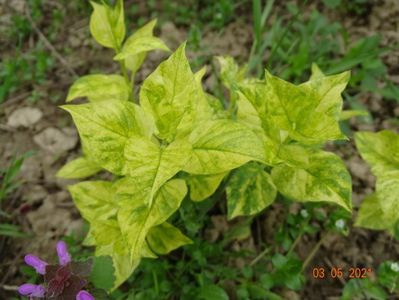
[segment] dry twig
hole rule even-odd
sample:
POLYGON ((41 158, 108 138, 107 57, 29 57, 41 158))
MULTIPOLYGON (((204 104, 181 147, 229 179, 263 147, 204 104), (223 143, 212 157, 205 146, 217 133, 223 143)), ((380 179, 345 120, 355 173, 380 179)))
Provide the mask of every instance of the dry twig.
POLYGON ((3 286, 2 284, 2 289, 8 291, 16 291, 18 290, 18 286, 10 285, 8 285, 4 284, 3 286))

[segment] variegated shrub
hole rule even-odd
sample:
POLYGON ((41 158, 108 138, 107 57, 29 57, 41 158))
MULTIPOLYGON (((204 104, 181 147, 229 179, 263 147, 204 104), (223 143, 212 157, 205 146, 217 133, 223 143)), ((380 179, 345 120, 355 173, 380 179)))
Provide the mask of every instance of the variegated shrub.
POLYGON ((90 22, 91 33, 99 44, 115 50, 114 60, 121 65, 121 74, 94 74, 81 77, 71 87, 66 102, 86 96, 88 104, 66 105, 61 107, 70 113, 79 131, 84 155, 66 164, 59 172, 59 177, 74 178, 85 178, 104 170, 114 174, 113 181, 86 181, 73 185, 69 189, 75 203, 82 215, 91 224, 86 244, 96 246, 96 255, 109 255, 113 258, 117 287, 134 271, 142 257, 156 257, 191 242, 181 231, 168 222, 169 217, 177 210, 185 197, 198 202, 212 195, 223 181, 226 186, 228 218, 259 213, 274 201, 278 193, 297 201, 327 201, 351 210, 351 178, 340 158, 334 154, 321 150, 326 142, 347 139, 338 127, 343 105, 341 94, 349 80, 349 72, 326 77, 315 65, 310 80, 300 85, 293 85, 266 72, 266 79, 245 78, 245 68, 239 68, 232 58, 220 56, 221 78, 230 93, 229 107, 225 110, 220 101, 203 90, 201 80, 205 73, 205 68, 193 73, 185 54, 184 43, 144 81, 137 96, 133 93, 134 77, 150 50, 170 51, 159 38, 153 36, 154 20, 125 39, 123 2, 118 0, 114 8, 104 4, 92 3, 94 10, 90 22))

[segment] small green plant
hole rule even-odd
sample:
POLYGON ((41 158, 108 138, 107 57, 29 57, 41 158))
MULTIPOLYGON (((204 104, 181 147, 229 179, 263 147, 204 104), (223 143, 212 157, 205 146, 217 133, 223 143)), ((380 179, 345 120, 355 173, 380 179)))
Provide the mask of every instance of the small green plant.
POLYGON ((1 183, 0 188, 0 204, 3 202, 7 195, 13 191, 21 184, 17 177, 23 164, 24 160, 32 155, 32 152, 28 152, 19 157, 13 156, 8 167, 5 169, 1 169, 0 172, 1 183))
MULTIPOLYGON (((54 44, 56 43, 62 29, 62 23, 65 17, 64 13, 65 7, 74 12, 81 12, 88 9, 88 4, 84 1, 63 1, 63 9, 57 8, 55 10, 53 5, 48 6, 46 2, 41 0, 28 0, 25 7, 27 14, 16 13, 11 16, 12 26, 5 32, 8 38, 6 46, 11 46, 13 50, 10 52, 6 52, 0 63, 0 104, 4 102, 7 98, 23 90, 27 89, 32 91, 27 100, 33 103, 44 97, 42 90, 37 87, 48 81, 53 70, 55 58, 48 44, 54 44), (43 38, 48 40, 47 43, 43 43, 43 38), (34 45, 31 41, 35 41, 34 45)), ((49 95, 56 101, 56 95, 49 95)), ((67 52, 66 48, 63 53, 67 52)))
POLYGON ((368 12, 370 8, 373 4, 370 2, 366 0, 322 0, 323 3, 328 7, 332 9, 336 9, 340 11, 345 12, 354 13, 358 15, 363 15, 368 12))
POLYGON ((387 230, 398 238, 399 204, 399 135, 392 131, 384 130, 377 133, 367 132, 358 132, 355 136, 356 145, 362 157, 371 167, 372 172, 377 178, 375 193, 369 195, 364 199, 357 216, 356 225, 367 228, 379 230, 387 230))
MULTIPOLYGON (((0 104, 6 100, 8 96, 16 91, 24 85, 31 85, 40 84, 44 82, 48 75, 48 71, 54 66, 54 60, 47 52, 39 42, 35 47, 35 48, 28 52, 17 56, 4 59, 0 65, 0 79, 3 83, 0 87, 0 104)), ((38 97, 34 95, 40 92, 34 91, 31 100, 33 101, 38 99, 38 97)), ((17 52, 21 52, 18 49, 17 52)))
MULTIPOLYGON (((13 156, 8 167, 5 169, 0 169, 0 181, 1 179, 0 188, 0 217, 7 220, 11 220, 12 216, 7 213, 4 209, 4 203, 8 196, 20 186, 21 182, 18 178, 22 165, 25 159, 32 155, 32 152, 28 152, 20 156, 13 156)), ((18 225, 12 224, 10 221, 6 223, 0 223, 0 236, 17 237, 24 237, 27 235, 21 231, 18 225)))
MULTIPOLYGON (((241 4, 231 0, 225 0, 215 1, 207 0, 203 1, 195 0, 189 0, 182 3, 171 1, 165 1, 163 4, 164 15, 169 19, 167 20, 173 19, 177 25, 182 25, 189 26, 193 25, 203 28, 205 23, 210 28, 216 30, 222 30, 224 26, 234 18, 234 9, 241 4)), ((156 5, 154 5, 153 10, 156 11, 156 5)))
MULTIPOLYGON (((24 14, 16 13, 11 16, 12 25, 6 33, 10 40, 17 46, 21 46, 23 42, 33 31, 32 25, 29 19, 24 14)), ((42 4, 42 0, 27 0, 26 4, 29 8, 31 12, 31 16, 33 21, 40 21, 43 17, 42 4)))
POLYGON ((393 295, 398 292, 399 276, 399 263, 391 261, 384 261, 378 268, 375 281, 368 278, 358 279, 352 279, 345 285, 341 299, 341 300, 364 299, 382 300, 389 299, 389 294, 393 295))
MULTIPOLYGON (((185 43, 181 46, 151 74, 143 82, 138 96, 133 93, 134 77, 150 50, 170 51, 159 38, 153 36, 154 21, 139 29, 125 40, 124 3, 120 0, 113 6, 91 2, 94 9, 90 22, 91 33, 98 43, 115 51, 114 59, 120 64, 121 74, 93 74, 81 77, 70 88, 66 102, 85 96, 90 103, 61 106, 71 114, 81 137, 84 156, 70 162, 59 171, 58 176, 69 178, 85 178, 103 170, 115 174, 112 181, 85 181, 68 187, 73 199, 83 217, 90 223, 90 230, 84 244, 96 246, 96 256, 112 256, 116 279, 113 287, 119 286, 129 277, 143 258, 154 258, 193 242, 169 221, 186 197, 195 202, 204 201, 218 190, 227 193, 227 218, 258 214, 275 201, 278 193, 287 198, 303 202, 330 202, 351 211, 351 178, 340 158, 334 154, 321 149, 326 142, 347 139, 338 126, 342 110, 342 93, 349 79, 349 72, 326 77, 315 65, 310 80, 298 86, 266 73, 266 79, 246 78, 246 67, 239 67, 231 57, 220 57, 221 78, 231 96, 228 107, 202 89, 201 81, 206 69, 193 73, 185 54, 185 43)), ((277 273, 283 275, 298 269, 297 262, 290 257, 276 255, 273 263, 277 273)))

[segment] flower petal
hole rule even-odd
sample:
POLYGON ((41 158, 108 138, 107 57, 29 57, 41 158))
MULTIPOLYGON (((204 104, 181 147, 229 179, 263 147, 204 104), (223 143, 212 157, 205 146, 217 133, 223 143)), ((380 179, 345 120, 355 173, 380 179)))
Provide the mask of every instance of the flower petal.
POLYGON ((37 285, 28 283, 21 285, 18 289, 18 291, 21 295, 34 297, 43 298, 45 294, 45 289, 41 285, 37 285))
POLYGON ((76 299, 77 300, 95 300, 95 298, 89 293, 86 291, 82 290, 77 294, 76 299))
POLYGON ((68 251, 66 243, 63 241, 59 241, 57 244, 56 248, 59 259, 59 263, 63 266, 71 262, 71 257, 68 251))
POLYGON ((31 254, 27 254, 24 259, 26 264, 30 265, 31 266, 35 269, 37 273, 44 275, 45 274, 46 266, 49 264, 47 263, 36 256, 31 254))

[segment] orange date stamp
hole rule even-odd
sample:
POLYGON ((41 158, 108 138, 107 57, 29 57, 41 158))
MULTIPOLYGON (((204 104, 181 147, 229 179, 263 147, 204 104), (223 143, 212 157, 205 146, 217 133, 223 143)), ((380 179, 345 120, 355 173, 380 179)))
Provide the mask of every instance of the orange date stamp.
POLYGON ((370 268, 350 267, 349 269, 344 269, 340 267, 324 268, 326 267, 314 267, 312 270, 312 277, 316 279, 336 278, 355 279, 360 279, 369 278, 373 272, 372 268, 370 268))

